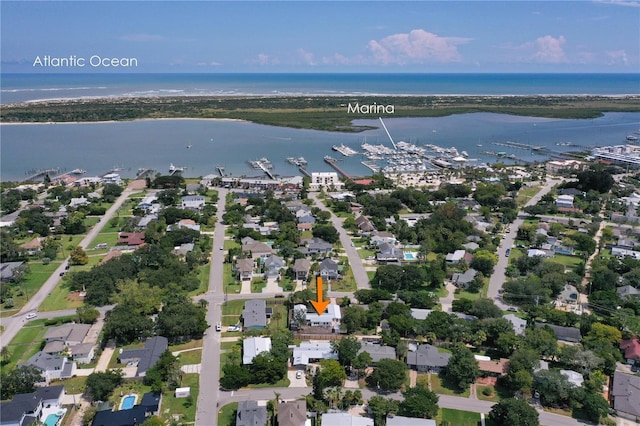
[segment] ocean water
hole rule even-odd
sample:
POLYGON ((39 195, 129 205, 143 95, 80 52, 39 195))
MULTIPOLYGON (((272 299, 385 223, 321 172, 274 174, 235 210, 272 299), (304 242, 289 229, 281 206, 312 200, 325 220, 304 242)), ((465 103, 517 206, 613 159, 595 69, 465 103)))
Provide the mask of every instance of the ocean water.
POLYGON ((89 73, 81 74, 44 73, 30 74, 4 74, 0 75, 0 103, 10 103, 39 100, 69 98, 126 96, 227 95, 352 95, 374 94, 407 95, 457 94, 478 95, 590 94, 605 95, 640 94, 640 74, 379 74, 142 74, 124 74, 120 73, 100 74, 89 73))
MULTIPOLYGON (((286 175, 299 174, 296 167, 288 164, 285 158, 303 156, 308 160, 308 171, 332 171, 322 159, 326 154, 341 159, 339 166, 353 175, 367 175, 371 172, 359 162, 366 159, 361 156, 343 157, 330 149, 333 145, 343 143, 360 152, 362 142, 391 145, 378 120, 356 120, 356 124, 369 124, 380 128, 355 134, 296 129, 260 125, 241 121, 201 120, 142 120, 129 122, 100 123, 0 125, 1 154, 0 159, 0 180, 14 180, 23 178, 28 170, 59 167, 63 170, 85 169, 88 176, 100 175, 115 167, 122 168, 121 176, 134 177, 138 168, 151 168, 166 174, 170 164, 187 167, 186 176, 202 176, 216 172, 216 166, 221 165, 234 176, 259 176, 246 161, 267 157, 274 165, 274 174, 286 175)), ((504 147, 496 144, 510 141, 546 146, 558 151, 589 149, 595 146, 625 143, 626 136, 640 130, 640 113, 608 113, 599 118, 587 120, 567 120, 523 117, 486 113, 475 113, 433 118, 385 118, 386 125, 395 142, 403 140, 421 145, 432 144, 468 151, 469 157, 483 162, 496 162, 496 158, 482 154, 483 151, 504 151, 526 161, 545 161, 549 158, 527 150, 504 147), (557 146, 557 142, 570 142, 580 147, 557 146)))

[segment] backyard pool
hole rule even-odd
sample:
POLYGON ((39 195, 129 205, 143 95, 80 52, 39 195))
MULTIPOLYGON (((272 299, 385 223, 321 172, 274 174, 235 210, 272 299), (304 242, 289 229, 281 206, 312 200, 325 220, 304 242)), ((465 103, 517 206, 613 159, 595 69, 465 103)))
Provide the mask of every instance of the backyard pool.
POLYGON ((58 424, 59 419, 63 416, 59 414, 49 414, 46 418, 45 422, 44 423, 45 426, 57 426, 58 424))
POLYGON ((409 252, 404 252, 404 260, 415 260, 416 258, 416 257, 415 253, 409 252))
POLYGON ((128 394, 130 395, 127 395, 123 398, 121 403, 120 410, 128 410, 133 408, 137 399, 137 396, 133 394, 128 394))

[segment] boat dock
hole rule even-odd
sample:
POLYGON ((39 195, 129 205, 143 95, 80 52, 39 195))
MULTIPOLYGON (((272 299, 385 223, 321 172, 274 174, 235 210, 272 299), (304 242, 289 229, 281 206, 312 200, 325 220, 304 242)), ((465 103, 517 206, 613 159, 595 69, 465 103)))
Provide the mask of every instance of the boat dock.
POLYGON ((310 178, 311 177, 311 173, 309 173, 303 165, 299 165, 301 166, 298 166, 298 170, 304 175, 310 178))
POLYGON ((510 148, 523 149, 535 151, 545 150, 545 146, 540 146, 529 144, 511 141, 506 141, 508 142, 495 142, 492 144, 499 146, 509 147, 510 148))
POLYGON ((180 167, 174 166, 171 162, 169 169, 169 175, 172 176, 178 174, 180 174, 188 168, 185 167, 184 166, 180 167))
POLYGON ((48 169, 42 169, 32 170, 28 171, 29 175, 21 180, 24 182, 29 182, 37 180, 42 179, 47 175, 51 177, 56 175, 60 173, 60 168, 50 168, 48 169))
POLYGON ((361 161, 361 164, 368 168, 369 169, 373 172, 376 173, 380 171, 380 168, 375 162, 371 161, 361 161))
POLYGON ((136 175, 136 179, 143 179, 148 177, 152 177, 155 173, 155 169, 149 168, 139 168, 136 175))
POLYGON ((337 165, 335 159, 329 156, 324 156, 324 161, 337 171, 340 175, 342 175, 345 179, 352 180, 351 176, 348 174, 337 165))
POLYGON ((223 166, 219 165, 215 167, 221 177, 223 177, 225 176, 224 171, 225 170, 223 166))

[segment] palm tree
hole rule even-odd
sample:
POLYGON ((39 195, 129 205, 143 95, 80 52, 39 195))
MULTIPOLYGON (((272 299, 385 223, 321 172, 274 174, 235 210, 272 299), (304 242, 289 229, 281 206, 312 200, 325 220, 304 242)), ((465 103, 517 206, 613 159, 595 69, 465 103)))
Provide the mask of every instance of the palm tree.
POLYGON ((200 299, 198 303, 201 308, 205 308, 207 307, 209 303, 206 299, 202 298, 203 299, 200 299))
POLYGON ((271 319, 276 321, 276 327, 279 328, 279 321, 282 317, 282 315, 280 311, 278 310, 274 310, 271 319))
POLYGON ((10 359, 12 354, 10 348, 9 350, 8 346, 6 346, 2 348, 0 352, 0 356, 2 359, 3 364, 5 364, 9 362, 9 358, 10 359))

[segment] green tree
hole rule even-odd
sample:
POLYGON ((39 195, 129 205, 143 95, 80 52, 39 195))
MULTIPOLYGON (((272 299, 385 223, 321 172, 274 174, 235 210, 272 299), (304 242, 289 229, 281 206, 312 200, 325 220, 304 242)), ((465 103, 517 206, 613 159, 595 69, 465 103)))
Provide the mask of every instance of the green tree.
POLYGON ((272 384, 282 379, 286 374, 287 368, 286 361, 280 358, 275 357, 270 353, 265 353, 257 354, 253 359, 250 369, 256 383, 268 383, 272 384))
POLYGON ((121 370, 110 370, 105 372, 94 372, 87 377, 86 385, 92 397, 92 401, 107 401, 113 390, 121 384, 123 375, 121 370))
POLYGON ((368 402, 368 408, 371 413, 373 417, 375 426, 383 426, 386 424, 386 420, 387 416, 394 414, 398 412, 399 406, 398 402, 390 398, 385 398, 377 395, 370 398, 368 402))
POLYGON ((235 390, 246 386, 254 381, 253 375, 249 369, 239 365, 231 364, 225 364, 222 369, 223 375, 220 380, 220 384, 224 389, 231 390, 235 390))
POLYGON ((96 322, 100 315, 100 312, 96 309, 87 305, 83 305, 77 308, 76 312, 78 316, 78 322, 85 324, 92 324, 96 322))
POLYGON ((518 399, 504 399, 497 404, 494 405, 489 414, 489 418, 493 424, 503 426, 537 426, 539 423, 537 411, 526 402, 526 401, 518 399))
POLYGON ((422 384, 417 385, 402 392, 404 399, 399 405, 399 409, 398 414, 402 416, 421 418, 434 418, 438 412, 438 403, 439 397, 435 393, 431 391, 422 384))
POLYGON ((600 419, 607 416, 610 408, 609 403, 598 393, 587 392, 586 391, 583 398, 580 402, 582 406, 582 410, 585 415, 587 419, 595 423, 599 424, 600 419))
POLYGON ((372 365, 373 363, 371 355, 367 352, 363 351, 356 356, 352 363, 352 367, 356 369, 359 377, 363 377, 365 373, 366 368, 372 365))
POLYGON ((72 265, 84 265, 88 263, 88 256, 86 252, 82 247, 78 246, 77 246, 72 249, 70 256, 70 261, 68 262, 72 265))
POLYGON ((342 386, 346 378, 346 374, 344 370, 337 360, 329 359, 325 359, 320 361, 320 371, 318 375, 322 388, 342 386))
POLYGON ((337 354, 338 358, 338 362, 345 367, 351 366, 359 351, 361 347, 361 344, 356 337, 344 337, 343 339, 331 341, 331 345, 333 352, 337 354))
POLYGON ((42 374, 40 370, 33 366, 21 366, 12 370, 8 373, 4 373, 0 374, 0 399, 4 400, 11 399, 15 394, 28 393, 35 391, 35 383, 42 381, 42 374))
POLYGON ((464 390, 480 375, 478 363, 473 354, 469 349, 462 345, 458 344, 452 348, 452 355, 448 362, 446 372, 446 376, 452 380, 460 390, 464 390))
POLYGON ((152 416, 148 418, 142 423, 142 426, 165 426, 165 421, 161 418, 157 416, 152 416))
POLYGON ((383 359, 375 364, 374 371, 367 377, 366 382, 369 387, 385 391, 394 391, 400 389, 404 383, 406 376, 407 367, 405 363, 400 361, 389 359, 383 359))

